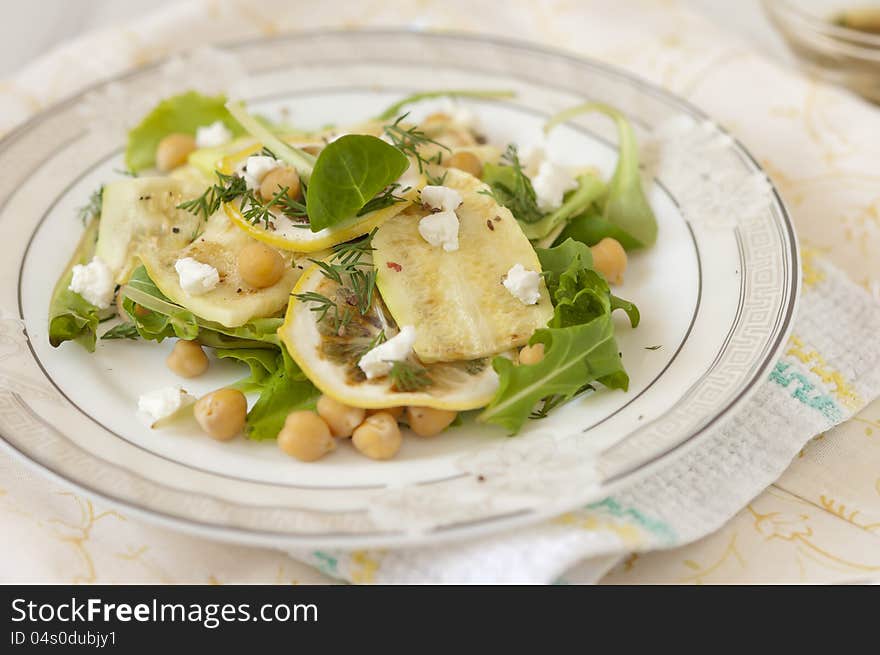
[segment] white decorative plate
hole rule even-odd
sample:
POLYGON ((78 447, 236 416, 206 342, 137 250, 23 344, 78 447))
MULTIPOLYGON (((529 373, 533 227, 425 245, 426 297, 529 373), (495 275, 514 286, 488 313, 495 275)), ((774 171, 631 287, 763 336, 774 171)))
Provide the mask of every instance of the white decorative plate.
MULTIPOLYGON (((95 87, 40 114, 0 142, 0 293, 0 432, 4 446, 49 474, 144 517, 217 538, 293 548, 415 544, 465 538, 535 521, 599 499, 679 453, 743 401, 769 371, 789 330, 799 290, 798 256, 791 221, 750 154, 688 104, 626 74, 596 63, 514 43, 456 35, 397 32, 325 32, 243 43, 140 70, 95 87), (491 138, 535 139, 546 116, 586 99, 600 100, 622 109, 637 127, 655 181, 649 193, 661 227, 656 248, 634 255, 621 295, 638 303, 644 320, 637 330, 619 329, 619 344, 632 381, 630 392, 604 392, 577 400, 542 420, 532 421, 517 438, 470 422, 435 439, 408 438, 397 459, 378 464, 345 447, 317 464, 303 464, 286 457, 271 443, 217 443, 190 430, 151 432, 134 417, 138 394, 174 382, 163 362, 168 343, 102 342, 93 356, 70 342, 55 350, 48 345, 46 316, 51 290, 82 230, 76 211, 100 183, 120 175, 124 130, 160 97, 190 86, 246 98, 255 109, 304 127, 351 122, 374 115, 396 99, 419 89, 456 88, 514 89, 518 96, 509 102, 466 102, 491 138)), ((554 131, 549 145, 554 157, 572 164, 597 164, 608 174, 615 164, 614 125, 594 116, 554 131)), ((187 385, 194 394, 210 390, 241 371, 218 361, 207 376, 187 385)), ((424 103, 413 110, 422 115, 438 107, 424 103)))

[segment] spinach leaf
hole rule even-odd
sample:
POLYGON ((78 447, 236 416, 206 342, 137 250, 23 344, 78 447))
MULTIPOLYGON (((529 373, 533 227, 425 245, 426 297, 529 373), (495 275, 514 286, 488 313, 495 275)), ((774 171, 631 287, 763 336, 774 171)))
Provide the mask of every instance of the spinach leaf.
POLYGON ((344 136, 329 144, 321 151, 314 168, 307 191, 307 211, 313 233, 353 216, 375 196, 400 177, 409 166, 409 160, 400 150, 374 136, 352 134, 344 136))
POLYGON ((72 278, 72 270, 75 265, 84 265, 89 263, 94 255, 99 222, 96 216, 88 224, 72 257, 58 281, 52 293, 49 310, 49 340, 52 347, 57 347, 63 342, 72 340, 79 343, 91 353, 95 350, 97 328, 100 321, 112 315, 113 309, 102 310, 88 302, 79 294, 68 289, 72 278))
POLYGON ((543 239, 565 225, 571 218, 585 211, 595 202, 602 198, 607 190, 605 183, 595 174, 588 173, 577 177, 578 187, 566 194, 562 205, 536 222, 521 224, 524 234, 531 240, 538 240, 543 239))
POLYGON ((226 99, 223 95, 213 96, 205 96, 194 91, 190 91, 163 100, 134 128, 129 132, 125 158, 126 167, 134 173, 154 165, 156 149, 161 139, 172 133, 180 133, 195 134, 197 128, 220 120, 236 136, 243 133, 242 127, 225 108, 226 99))
POLYGON ((434 91, 418 92, 406 97, 390 106, 377 116, 377 120, 389 120, 394 118, 399 115, 404 107, 424 100, 442 97, 465 97, 483 99, 503 99, 516 96, 515 92, 508 90, 438 90, 434 91))
POLYGON ((279 355, 279 362, 275 371, 265 379, 260 397, 247 416, 246 431, 248 438, 259 441, 275 439, 283 426, 288 414, 295 410, 313 409, 321 392, 313 385, 290 357, 283 347, 279 355))
POLYGON ((644 193, 639 166, 638 147, 634 131, 624 116, 614 108, 601 103, 586 103, 566 110, 551 118, 544 128, 547 133, 557 125, 583 113, 600 112, 614 120, 618 131, 619 155, 616 168, 608 187, 608 193, 604 199, 602 215, 605 221, 618 228, 629 236, 628 242, 636 247, 646 247, 652 245, 656 240, 658 230, 655 216, 644 193))

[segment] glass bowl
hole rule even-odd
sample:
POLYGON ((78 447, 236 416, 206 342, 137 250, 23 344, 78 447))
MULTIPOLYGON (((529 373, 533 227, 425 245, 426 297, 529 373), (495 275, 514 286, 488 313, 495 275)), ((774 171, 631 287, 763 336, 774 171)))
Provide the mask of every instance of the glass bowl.
POLYGON ((880 103, 880 2, 859 0, 763 0, 765 11, 790 48, 808 69, 833 82, 847 87, 874 102, 880 103))

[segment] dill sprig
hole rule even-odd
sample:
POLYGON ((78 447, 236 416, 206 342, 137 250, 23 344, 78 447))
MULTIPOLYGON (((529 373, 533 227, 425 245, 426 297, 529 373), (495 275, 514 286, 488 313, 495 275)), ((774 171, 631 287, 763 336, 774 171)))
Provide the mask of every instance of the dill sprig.
POLYGON ((338 303, 334 300, 318 292, 311 291, 294 295, 294 297, 301 302, 311 303, 310 311, 318 313, 316 320, 319 323, 329 319, 334 330, 338 331, 343 329, 351 320, 350 312, 347 310, 340 310, 338 303))
POLYGON ((206 220, 217 211, 223 203, 229 202, 249 192, 244 178, 237 175, 227 175, 215 170, 218 182, 207 188, 201 196, 181 203, 176 207, 189 212, 206 220))
POLYGON ((288 187, 281 188, 267 201, 261 200, 252 189, 248 189, 244 178, 235 174, 228 175, 215 170, 219 182, 207 188, 201 196, 181 203, 177 207, 198 216, 206 220, 219 209, 222 204, 240 198, 240 211, 245 220, 253 224, 263 223, 265 227, 269 227, 276 211, 292 219, 300 221, 307 218, 306 205, 287 195, 288 187))
MULTIPOLYGON (((427 134, 416 126, 406 128, 400 124, 409 114, 405 113, 397 118, 394 122, 384 127, 384 133, 395 147, 405 154, 415 159, 420 173, 424 174, 428 165, 439 165, 442 160, 443 153, 439 151, 432 157, 426 159, 419 150, 426 145, 434 145, 450 153, 450 148, 427 136, 427 134)), ((429 177, 429 182, 434 183, 435 178, 429 177)))
POLYGON ((384 191, 370 200, 357 212, 357 216, 362 216, 370 212, 385 208, 400 202, 406 202, 406 198, 395 195, 395 191, 400 187, 402 192, 406 192, 410 187, 401 188, 401 184, 393 183, 387 187, 384 191))
POLYGON ((104 187, 102 184, 101 186, 90 194, 87 204, 84 205, 78 209, 78 215, 81 221, 85 223, 93 217, 100 215, 102 208, 103 193, 104 187))
POLYGON ((354 308, 362 316, 366 315, 374 304, 377 272, 371 261, 363 261, 373 250, 371 240, 376 231, 375 228, 371 233, 360 239, 334 246, 334 253, 326 260, 309 259, 320 268, 323 275, 337 285, 336 300, 316 292, 308 292, 294 295, 298 300, 313 303, 311 310, 318 312, 317 321, 330 320, 334 330, 341 332, 353 317, 349 308, 354 308))
POLYGON ((433 382, 427 369, 419 364, 408 361, 394 361, 388 375, 394 390, 402 392, 412 392, 421 390, 432 385, 433 382))
POLYGON ((492 182, 490 191, 481 191, 480 193, 492 196, 499 204, 509 209, 518 220, 528 223, 533 223, 543 218, 544 214, 539 208, 537 204, 536 194, 530 180, 524 171, 519 158, 516 145, 510 144, 502 156, 503 165, 511 169, 510 180, 509 184, 499 180, 492 182))
POLYGON ((571 397, 558 394, 549 396, 543 399, 541 406, 530 413, 529 418, 533 420, 539 420, 547 417, 552 410, 566 402, 584 393, 595 389, 592 385, 586 384, 575 392, 571 397))

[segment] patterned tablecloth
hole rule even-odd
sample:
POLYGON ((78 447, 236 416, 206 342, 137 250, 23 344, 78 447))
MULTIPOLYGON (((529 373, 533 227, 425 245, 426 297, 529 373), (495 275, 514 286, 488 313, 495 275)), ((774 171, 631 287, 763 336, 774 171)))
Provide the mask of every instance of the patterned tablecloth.
MULTIPOLYGON (((416 29, 451 29, 492 33, 561 47, 626 68, 695 102, 745 143, 765 166, 793 213, 804 250, 804 285, 815 284, 822 273, 810 263, 816 252, 826 255, 880 301, 880 138, 880 111, 849 95, 768 60, 673 0, 586 0, 475 2, 465 0, 348 2, 256 2, 252 0, 200 0, 178 4, 147 19, 83 37, 43 57, 17 75, 0 83, 0 131, 6 131, 42 108, 100 78, 196 45, 319 27, 404 26, 416 29)), ((783 476, 718 532, 687 547, 629 557, 603 579, 608 583, 833 582, 880 580, 880 402, 874 402, 852 420, 808 443, 783 476)), ((317 582, 328 578, 274 551, 220 544, 149 526, 66 490, 0 453, 0 519, 4 536, 0 582, 317 582)), ((807 349, 794 337, 787 350, 845 395, 847 380, 826 365, 821 353, 807 349)), ((375 563, 355 554, 355 581, 370 581, 375 563)))

